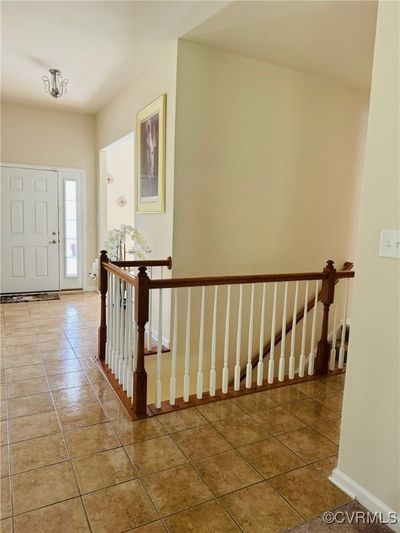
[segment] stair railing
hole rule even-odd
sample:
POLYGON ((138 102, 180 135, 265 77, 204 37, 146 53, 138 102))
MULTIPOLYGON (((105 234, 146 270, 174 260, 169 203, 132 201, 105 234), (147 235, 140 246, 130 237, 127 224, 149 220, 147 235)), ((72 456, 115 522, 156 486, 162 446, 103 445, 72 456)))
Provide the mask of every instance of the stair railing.
MULTIPOLYGON (((310 379, 331 372, 333 354, 330 339, 330 309, 335 300, 335 287, 339 279, 354 278, 354 271, 336 271, 333 261, 329 261, 321 272, 190 278, 150 279, 147 272, 150 266, 167 265, 167 261, 134 262, 138 270, 137 275, 123 270, 123 265, 108 261, 103 251, 101 258, 100 288, 102 307, 99 334, 99 357, 110 381, 133 417, 137 418, 246 393, 310 379), (149 321, 149 302, 153 300, 155 293, 158 297, 153 304, 157 317, 157 347, 155 356, 146 353, 146 325, 149 321), (309 295, 312 291, 313 297, 312 316, 308 317, 306 311, 301 318, 297 310, 300 300, 305 302, 304 310, 309 308, 309 295), (172 319, 168 328, 170 351, 162 350, 165 318, 172 319), (269 357, 265 364, 265 337, 270 333, 269 357), (171 312, 166 312, 164 302, 168 294, 171 300, 171 312), (258 361, 254 363, 255 344, 259 346, 258 361), (277 342, 276 323, 283 325, 277 342), (286 337, 291 332, 289 354, 286 345, 286 337), (150 377, 151 394, 148 394, 148 372, 150 377), (275 357, 278 341, 281 352, 275 357), (301 320, 302 325, 298 332, 295 327, 301 320), (322 305, 322 315, 318 314, 320 301, 322 305)), ((338 369, 343 368, 343 353, 340 349, 338 369)), ((338 331, 336 322, 331 330, 338 331)))

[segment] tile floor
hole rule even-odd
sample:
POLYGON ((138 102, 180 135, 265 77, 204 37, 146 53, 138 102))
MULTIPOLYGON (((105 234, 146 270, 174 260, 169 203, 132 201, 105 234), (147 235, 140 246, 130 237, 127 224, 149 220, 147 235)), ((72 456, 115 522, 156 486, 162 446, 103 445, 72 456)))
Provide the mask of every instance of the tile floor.
MULTIPOLYGON (((21 533, 117 533, 129 531, 145 533, 225 532, 272 533, 294 529, 300 531, 324 531, 327 527, 321 521, 320 514, 348 503, 350 499, 326 479, 336 464, 339 437, 341 405, 344 377, 338 376, 193 408, 132 423, 111 389, 90 358, 96 350, 98 317, 98 295, 91 293, 62 295, 60 301, 1 305, 1 531, 21 533)), ((350 525, 346 531, 357 531, 350 525)))

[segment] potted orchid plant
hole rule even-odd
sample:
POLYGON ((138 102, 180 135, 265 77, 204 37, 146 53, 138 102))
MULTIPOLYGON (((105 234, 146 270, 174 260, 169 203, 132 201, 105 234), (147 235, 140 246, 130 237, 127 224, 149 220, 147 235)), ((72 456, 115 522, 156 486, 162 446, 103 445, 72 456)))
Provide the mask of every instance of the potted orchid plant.
MULTIPOLYGON (((106 250, 109 259, 115 261, 125 261, 131 259, 145 259, 151 250, 141 232, 132 226, 123 224, 119 228, 115 228, 109 231, 103 245, 103 249, 106 250)), ((92 279, 96 279, 98 272, 98 259, 96 258, 93 263, 91 271, 88 276, 92 279)))

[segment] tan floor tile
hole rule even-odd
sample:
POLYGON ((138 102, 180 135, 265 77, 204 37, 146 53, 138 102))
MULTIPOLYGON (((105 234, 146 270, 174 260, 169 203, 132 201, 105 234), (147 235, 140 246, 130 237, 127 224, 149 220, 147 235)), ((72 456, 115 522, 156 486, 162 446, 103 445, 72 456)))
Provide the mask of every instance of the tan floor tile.
POLYGON ((63 431, 73 430, 82 427, 98 424, 107 420, 107 418, 99 403, 97 401, 96 403, 79 406, 69 407, 58 411, 59 420, 63 431))
POLYGON ((235 447, 241 446, 264 439, 270 436, 270 433, 266 431, 263 427, 248 416, 246 414, 245 416, 236 418, 237 417, 228 417, 213 424, 216 429, 235 447))
POLYGON ((266 479, 303 466, 304 462, 275 438, 271 438, 242 447, 238 451, 263 475, 266 479))
POLYGON ((268 408, 276 406, 275 402, 270 399, 265 392, 261 392, 257 393, 253 393, 238 397, 231 400, 243 410, 248 413, 254 413, 258 411, 262 411, 268 408))
POLYGON ((68 457, 63 438, 61 434, 56 434, 20 442, 10 445, 10 451, 12 467, 12 474, 15 474, 45 466, 65 461, 68 457))
POLYGON ((83 385, 83 386, 57 390, 52 392, 54 402, 57 409, 63 409, 68 407, 72 407, 78 405, 83 405, 96 402, 97 398, 95 394, 91 385, 83 385))
POLYGON ((213 495, 194 468, 188 464, 166 470, 150 476, 143 478, 143 482, 160 516, 166 516, 212 499, 213 495))
POLYGON ((12 443, 29 439, 35 438, 60 432, 60 428, 55 411, 51 412, 46 412, 28 416, 16 418, 9 420, 9 437, 10 443, 12 443))
POLYGON ((89 533, 90 531, 80 497, 65 501, 19 515, 15 517, 15 533, 52 533, 89 533))
POLYGON ((103 381, 101 382, 93 383, 92 385, 94 390, 100 401, 104 401, 111 400, 116 398, 116 396, 112 388, 107 382, 103 381))
POLYGON ((299 390, 295 385, 288 386, 278 387, 265 392, 266 396, 278 404, 283 405, 291 402, 298 401, 302 400, 307 398, 307 395, 299 390))
POLYGON ((324 406, 338 414, 341 414, 342 408, 343 398, 343 394, 339 392, 335 392, 329 394, 318 397, 318 402, 324 405, 324 406))
POLYGON ((182 430, 189 429, 202 425, 209 423, 194 406, 193 408, 184 409, 163 415, 159 416, 158 418, 161 423, 166 430, 170 433, 182 430))
POLYGON ((338 458, 337 456, 332 456, 315 463, 307 465, 318 473, 323 477, 328 478, 336 467, 338 458))
POLYGON ((57 464, 23 473, 13 476, 13 496, 14 512, 18 514, 80 495, 78 489, 73 472, 71 464, 68 462, 57 464))
POLYGON ((7 420, 8 416, 7 401, 5 400, 1 400, 0 403, 0 417, 1 421, 6 420, 7 420))
POLYGON ((166 531, 161 521, 157 521, 146 525, 141 527, 130 530, 126 533, 165 533, 166 531))
POLYGON ((114 449, 73 460, 73 464, 81 494, 94 491, 127 481, 135 479, 137 475, 123 448, 114 449))
POLYGON ((8 518, 0 521, 0 529, 1 533, 13 533, 13 523, 12 518, 8 518))
POLYGON ((172 515, 165 519, 165 523, 169 533, 209 533, 213 532, 218 533, 232 533, 239 532, 240 530, 222 507, 218 501, 214 500, 209 502, 202 504, 182 512, 172 515))
POLYGON ((26 380, 32 378, 33 379, 45 376, 43 364, 36 364, 15 368, 11 368, 6 370, 6 381, 9 383, 26 380))
POLYGON ((9 447, 8 445, 4 445, 0 447, 0 465, 1 477, 8 477, 10 474, 10 468, 9 451, 9 447))
MULTIPOLYGON (((13 336, 9 336, 4 339, 4 343, 5 347, 15 346, 21 344, 21 336, 17 335, 13 336)), ((36 335, 30 335, 28 336, 24 336, 24 343, 27 344, 34 344, 37 342, 36 335)))
POLYGON ((338 375, 334 375, 327 378, 327 382, 328 386, 340 392, 344 391, 345 381, 345 374, 336 374, 338 375))
POLYGON ((106 379, 103 373, 99 370, 95 368, 93 369, 88 369, 86 370, 86 374, 88 378, 91 383, 95 383, 103 381, 107 380, 106 379))
POLYGON ((303 522, 301 517, 266 481, 258 484, 248 487, 222 497, 222 501, 234 519, 242 529, 244 533, 276 533, 285 531, 303 522))
POLYGON ((0 519, 5 519, 12 515, 11 497, 10 478, 8 477, 1 478, 0 503, 0 519))
POLYGON ((16 368, 24 366, 33 365, 42 362, 41 357, 38 353, 31 353, 33 354, 28 354, 16 356, 5 357, 1 359, 1 368, 9 369, 10 368, 16 368))
POLYGON ((341 491, 328 481, 320 476, 314 471, 306 467, 282 475, 270 480, 270 484, 306 519, 309 520, 328 510, 332 509, 349 501, 351 498, 341 491))
POLYGON ((244 412, 231 400, 222 400, 203 405, 198 406, 197 408, 204 417, 210 422, 214 422, 225 418, 229 416, 234 417, 243 416, 244 412))
POLYGON ((213 454, 222 452, 231 449, 231 445, 210 425, 206 425, 172 434, 174 440, 185 454, 190 460, 196 460, 213 454))
POLYGON ((73 372, 71 373, 61 374, 49 376, 48 379, 51 390, 56 390, 85 385, 89 384, 87 378, 84 372, 73 372))
POLYGON ((45 363, 52 362, 57 362, 65 360, 72 360, 76 359, 75 353, 74 352, 71 347, 71 349, 56 350, 52 350, 48 352, 41 352, 42 361, 45 363))
POLYGON ((44 363, 45 371, 48 376, 53 375, 74 372, 78 371, 82 371, 81 365, 75 357, 74 359, 66 359, 61 361, 57 361, 49 362, 44 363))
POLYGON ((311 398, 309 398, 298 402, 290 403, 285 406, 289 411, 300 419, 307 424, 311 424, 318 421, 335 417, 336 413, 332 411, 320 403, 311 398))
POLYGON ((258 482, 263 479, 235 450, 211 456, 196 462, 195 466, 214 493, 218 496, 237 490, 258 482))
POLYGON ((119 447, 120 443, 114 430, 110 423, 106 423, 97 425, 91 426, 64 433, 70 456, 75 458, 119 447))
MULTIPOLYGON (((21 344, 16 346, 6 347, 4 350, 4 355, 5 357, 35 353, 38 353, 38 345, 36 344, 21 344)), ((22 340, 25 340, 25 336, 24 339, 22 340)))
POLYGON ((259 412, 252 415, 256 421, 264 426, 271 434, 276 435, 289 431, 297 429, 305 426, 304 422, 303 422, 284 408, 280 406, 268 409, 262 412, 259 412))
POLYGON ((41 343, 55 341, 62 339, 62 340, 67 338, 66 337, 63 331, 58 330, 47 333, 45 333, 37 334, 37 342, 41 343))
POLYGON ((320 380, 314 380, 295 385, 297 389, 306 394, 313 397, 318 397, 335 391, 328 384, 327 380, 322 379, 320 380))
POLYGON ((278 439, 307 463, 314 462, 338 453, 338 447, 325 437, 316 431, 309 427, 294 431, 278 436, 278 439))
POLYGON ((158 418, 150 418, 133 422, 129 419, 119 419, 113 421, 113 425, 123 445, 127 445, 166 434, 166 432, 157 419, 158 418))
POLYGON ((155 473, 168 468, 180 465, 188 461, 177 446, 169 436, 160 437, 140 442, 126 447, 126 451, 131 459, 140 475, 144 476, 155 473))
POLYGON ((158 518, 156 513, 146 493, 138 480, 134 480, 82 496, 91 527, 93 533, 113 533, 122 532, 155 520, 158 518))
POLYGON ((101 405, 108 419, 112 420, 124 418, 130 418, 125 408, 121 402, 117 399, 114 399, 101 402, 101 405))
POLYGON ((38 348, 41 353, 53 350, 58 350, 69 349, 72 347, 67 339, 57 339, 55 340, 38 343, 38 348))
POLYGON ((7 421, 1 421, 0 424, 0 444, 1 446, 4 445, 8 443, 8 426, 7 421))
POLYGON ((341 418, 337 417, 332 419, 319 421, 319 422, 312 424, 312 427, 329 439, 337 445, 339 445, 340 435, 340 430, 341 418))
POLYGON ((9 418, 14 418, 22 416, 26 416, 40 413, 48 411, 54 411, 54 405, 50 393, 46 392, 18 398, 8 400, 8 408, 9 418))
POLYGON ((21 381, 13 383, 9 383, 7 386, 7 397, 10 399, 23 397, 38 393, 41 393, 49 391, 47 380, 45 377, 41 377, 25 381, 21 381))

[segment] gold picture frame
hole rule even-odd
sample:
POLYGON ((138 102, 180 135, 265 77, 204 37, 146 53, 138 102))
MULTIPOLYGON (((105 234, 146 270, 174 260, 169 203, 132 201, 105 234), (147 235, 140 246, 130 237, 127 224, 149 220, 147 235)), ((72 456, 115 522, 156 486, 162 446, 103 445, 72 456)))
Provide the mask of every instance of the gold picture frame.
POLYGON ((142 213, 165 213, 165 186, 166 142, 166 94, 163 94, 156 100, 138 113, 136 120, 136 142, 137 164, 136 187, 136 202, 137 212, 142 213))

